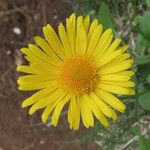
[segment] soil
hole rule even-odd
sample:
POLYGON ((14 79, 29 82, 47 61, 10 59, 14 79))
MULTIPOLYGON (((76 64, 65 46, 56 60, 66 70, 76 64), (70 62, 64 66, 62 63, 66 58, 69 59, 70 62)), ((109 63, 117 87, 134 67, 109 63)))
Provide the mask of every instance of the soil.
POLYGON ((42 26, 49 23, 56 28, 59 22, 64 22, 66 17, 67 17, 72 13, 71 4, 69 1, 65 0, 0 0, 0 150, 64 150, 94 150, 98 149, 96 145, 92 143, 88 144, 69 144, 68 141, 77 137, 81 134, 81 131, 75 132, 69 130, 67 122, 65 117, 62 117, 57 128, 52 127, 50 124, 44 125, 41 122, 40 117, 41 113, 40 111, 31 116, 28 115, 28 109, 21 109, 21 104, 24 99, 31 95, 31 92, 22 92, 17 90, 17 86, 16 81, 20 74, 16 70, 16 66, 24 62, 22 55, 19 50, 21 48, 27 46, 28 43, 33 42, 33 37, 37 35, 42 35, 42 26))

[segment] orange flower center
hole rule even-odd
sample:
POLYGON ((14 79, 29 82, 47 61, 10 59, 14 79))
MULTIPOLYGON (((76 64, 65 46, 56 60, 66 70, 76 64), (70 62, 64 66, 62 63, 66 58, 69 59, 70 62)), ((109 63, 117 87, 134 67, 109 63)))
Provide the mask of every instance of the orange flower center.
POLYGON ((84 92, 88 92, 92 90, 93 89, 96 82, 97 81, 96 76, 96 68, 92 61, 88 58, 80 56, 75 56, 70 58, 65 61, 62 67, 62 70, 60 76, 60 81, 63 87, 73 91, 79 94, 83 93, 84 92))

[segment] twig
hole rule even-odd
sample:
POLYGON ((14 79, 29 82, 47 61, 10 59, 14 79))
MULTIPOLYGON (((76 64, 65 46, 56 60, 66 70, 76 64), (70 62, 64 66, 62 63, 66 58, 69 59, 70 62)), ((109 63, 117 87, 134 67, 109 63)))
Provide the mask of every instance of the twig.
POLYGON ((125 144, 120 150, 124 150, 132 143, 138 140, 139 136, 136 136, 134 137, 125 144))
POLYGON ((16 8, 4 11, 1 11, 0 13, 0 17, 4 15, 9 15, 16 12, 22 12, 20 13, 24 12, 22 10, 25 8, 23 7, 19 8, 16 8))
MULTIPOLYGON (((132 143, 138 140, 139 138, 139 136, 135 136, 131 139, 125 144, 120 148, 120 150, 124 150, 132 143)), ((146 135, 147 131, 147 129, 143 130, 144 131, 140 134, 142 135, 146 135)))

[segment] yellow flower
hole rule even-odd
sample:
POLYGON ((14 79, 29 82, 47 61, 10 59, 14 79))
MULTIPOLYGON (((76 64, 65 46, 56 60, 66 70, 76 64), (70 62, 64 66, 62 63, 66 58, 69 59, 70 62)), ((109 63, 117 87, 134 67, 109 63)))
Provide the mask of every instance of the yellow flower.
POLYGON ((120 47, 121 39, 115 39, 112 43, 113 37, 112 29, 108 29, 102 33, 103 28, 96 18, 91 24, 89 15, 84 18, 82 16, 76 17, 74 13, 68 18, 66 20, 66 29, 61 22, 58 27, 58 37, 54 30, 49 24, 43 27, 44 39, 38 36, 33 39, 37 45, 29 44, 28 48, 22 48, 21 50, 25 57, 29 62, 29 66, 24 65, 18 66, 17 70, 26 73, 31 74, 29 75, 23 76, 18 79, 19 89, 24 91, 29 90, 40 90, 22 102, 22 107, 32 106, 31 107, 28 114, 32 114, 39 109, 45 108, 42 117, 42 121, 45 123, 52 112, 51 119, 53 125, 57 127, 58 119, 63 108, 67 103, 68 109, 68 120, 71 129, 78 130, 81 119, 85 127, 94 126, 94 115, 105 127, 109 126, 109 123, 106 117, 116 120, 117 116, 114 110, 115 109, 123 113, 125 110, 125 105, 116 97, 113 94, 133 95, 135 93, 133 89, 134 83, 129 81, 134 72, 128 70, 134 61, 129 58, 130 54, 125 52, 129 46, 125 45, 120 47))

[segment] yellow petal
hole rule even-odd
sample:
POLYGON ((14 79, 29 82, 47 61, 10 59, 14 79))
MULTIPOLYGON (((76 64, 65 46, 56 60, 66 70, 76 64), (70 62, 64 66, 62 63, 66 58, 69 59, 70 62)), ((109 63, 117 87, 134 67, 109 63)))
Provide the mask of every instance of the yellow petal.
POLYGON ((53 114, 52 115, 52 123, 54 126, 58 126, 57 125, 59 118, 61 112, 65 104, 70 100, 71 96, 71 94, 68 94, 59 102, 54 110, 53 114))
POLYGON ((58 85, 57 80, 51 80, 49 81, 45 82, 47 81, 35 82, 28 82, 30 81, 23 83, 24 82, 20 83, 18 84, 20 84, 18 88, 18 90, 26 91, 31 90, 37 90, 45 88, 51 86, 49 85, 54 85, 52 84, 58 85))
POLYGON ((130 77, 134 75, 136 73, 133 71, 122 71, 114 74, 119 75, 121 75, 130 76, 130 77))
POLYGON ((47 26, 43 27, 43 32, 46 39, 52 48, 58 56, 60 59, 64 60, 65 55, 64 54, 63 46, 58 37, 56 33, 52 27, 48 24, 47 26))
MULTIPOLYGON (((119 57, 120 59, 121 54, 129 47, 126 45, 124 46, 123 46, 117 49, 116 51, 112 52, 111 52, 108 50, 105 52, 99 62, 97 62, 98 66, 99 67, 108 63, 114 60, 114 59, 118 60, 119 57)), ((110 50, 112 50, 111 48, 110 50)))
POLYGON ((81 95, 79 102, 80 102, 81 114, 82 119, 83 123, 86 128, 90 128, 88 127, 91 126, 93 127, 94 123, 94 119, 92 113, 92 112, 88 103, 88 99, 83 95, 82 97, 81 95))
POLYGON ((18 84, 25 84, 31 82, 36 82, 34 83, 39 82, 45 82, 43 81, 48 82, 51 80, 56 80, 57 79, 56 74, 50 74, 52 75, 48 74, 49 75, 43 74, 45 75, 28 75, 20 77, 17 81, 18 84))
POLYGON ((134 75, 134 72, 132 71, 122 71, 117 73, 105 75, 101 74, 100 70, 98 73, 100 77, 99 79, 102 81, 108 80, 109 81, 127 81, 132 77, 130 76, 134 75))
POLYGON ((135 83, 131 81, 100 81, 101 83, 113 86, 117 87, 115 86, 126 87, 134 87, 135 85, 135 83))
POLYGON ((112 93, 118 94, 129 95, 130 93, 129 89, 124 87, 110 85, 102 83, 99 83, 97 86, 102 89, 112 93))
POLYGON ((123 54, 117 57, 116 60, 120 61, 118 60, 122 61, 120 60, 125 60, 131 57, 132 56, 128 53, 124 53, 126 54, 123 54))
POLYGON ((102 113, 108 117, 112 118, 114 120, 118 119, 117 118, 117 116, 115 112, 104 102, 93 93, 90 93, 90 96, 93 101, 98 107, 102 112, 102 113))
POLYGON ((47 120, 53 110, 56 106, 55 102, 54 104, 51 104, 45 108, 43 113, 41 117, 42 118, 42 122, 45 123, 46 123, 47 120))
POLYGON ((68 121, 70 125, 70 129, 74 128, 73 127, 73 121, 75 120, 73 115, 72 114, 73 105, 72 107, 73 103, 72 105, 72 100, 71 98, 70 103, 68 109, 68 121))
POLYGON ((37 36, 33 38, 35 39, 34 40, 38 46, 40 46, 43 50, 51 59, 51 61, 56 63, 61 62, 61 58, 60 60, 56 53, 44 39, 38 36, 37 36))
POLYGON ((109 74, 112 73, 110 74, 122 71, 127 69, 131 67, 133 63, 133 60, 129 59, 130 60, 121 61, 117 61, 111 62, 99 68, 99 73, 104 75, 105 74, 109 74))
POLYGON ((97 46, 94 51, 93 56, 95 56, 98 62, 99 59, 100 60, 102 55, 107 49, 111 43, 113 37, 112 30, 111 29, 107 29, 101 36, 101 37, 97 45, 97 46))
POLYGON ((17 71, 24 72, 24 73, 37 74, 39 71, 34 68, 32 68, 29 66, 23 65, 21 65, 17 67, 17 71))
POLYGON ((83 22, 83 17, 79 16, 77 19, 77 30, 76 45, 76 54, 83 55, 85 54, 87 43, 87 39, 85 31, 83 25, 82 20, 83 22))
POLYGON ((51 83, 44 82, 36 83, 36 84, 33 82, 34 83, 22 84, 18 87, 18 90, 25 91, 39 90, 44 88, 49 87, 47 86, 51 83))
POLYGON ((87 45, 88 43, 87 50, 86 54, 88 55, 92 55, 91 54, 95 48, 100 38, 100 36, 102 32, 102 27, 103 29, 102 25, 98 25, 94 30, 90 37, 88 37, 88 41, 87 45))
POLYGON ((135 90, 134 90, 130 88, 128 88, 129 91, 129 95, 135 95, 135 90))
POLYGON ((51 90, 51 94, 49 91, 49 94, 44 97, 40 100, 38 101, 30 108, 29 113, 30 115, 34 113, 36 111, 43 108, 53 104, 54 103, 60 99, 60 95, 66 95, 62 92, 63 91, 58 88, 55 88, 52 92, 51 90))
POLYGON ((39 48, 36 46, 32 44, 29 44, 29 48, 31 52, 32 51, 37 57, 46 62, 54 66, 56 66, 56 63, 58 67, 60 65, 50 59, 50 57, 46 54, 39 48))
POLYGON ((107 103, 112 107, 123 113, 124 112, 126 107, 119 99, 108 92, 105 91, 101 89, 96 89, 96 91, 95 91, 97 96, 103 100, 107 103))
POLYGON ((67 57, 70 56, 71 56, 71 52, 69 42, 67 35, 67 34, 64 27, 62 23, 60 23, 58 27, 59 35, 64 48, 64 52, 67 57))
MULTIPOLYGON (((91 38, 91 34, 92 35, 95 29, 98 25, 98 20, 97 19, 93 19, 95 20, 91 23, 88 35, 88 39, 92 39, 91 38)), ((89 41, 90 40, 88 40, 88 41, 89 41)))
POLYGON ((75 128, 75 123, 77 120, 77 115, 73 115, 76 114, 76 112, 75 114, 77 107, 76 109, 77 105, 75 97, 75 95, 72 95, 69 106, 68 111, 68 121, 70 124, 70 129, 75 128))
POLYGON ((88 14, 84 19, 83 21, 83 25, 86 33, 88 32, 90 24, 90 18, 88 14))
POLYGON ((125 45, 121 47, 116 50, 121 50, 123 54, 128 48, 128 45, 125 45))
POLYGON ((75 46, 76 32, 76 17, 74 13, 69 17, 71 18, 67 19, 66 20, 66 29, 68 40, 69 40, 70 50, 72 54, 75 54, 75 46))
POLYGON ((109 126, 109 122, 108 121, 104 115, 98 107, 96 103, 95 104, 87 94, 86 96, 88 100, 87 102, 89 103, 89 107, 90 107, 93 113, 96 117, 101 123, 103 126, 108 127, 109 126))
POLYGON ((101 111, 99 111, 99 115, 98 119, 101 123, 103 126, 108 127, 110 125, 108 121, 104 115, 101 111))
POLYGON ((116 39, 110 46, 107 50, 106 53, 110 54, 111 53, 115 51, 121 42, 121 39, 116 39))
POLYGON ((60 95, 58 94, 60 97, 57 99, 56 99, 47 106, 44 111, 41 117, 42 118, 42 122, 45 123, 53 110, 59 103, 59 101, 60 103, 63 98, 64 100, 64 96, 65 97, 67 93, 66 92, 60 95))
POLYGON ((40 74, 45 75, 43 74, 47 75, 45 74, 49 75, 47 74, 52 74, 53 71, 53 74, 58 74, 58 73, 60 70, 60 68, 58 68, 62 65, 60 63, 60 66, 58 67, 55 67, 53 66, 45 63, 33 62, 34 63, 30 63, 31 70, 32 69, 34 69, 38 71, 37 75, 38 74, 40 74))
POLYGON ((76 114, 75 117, 76 115, 76 120, 75 120, 73 128, 75 129, 73 130, 78 130, 80 123, 80 112, 81 110, 79 101, 79 97, 77 95, 75 98, 74 96, 76 103, 76 105, 74 110, 74 114, 76 114))
POLYGON ((68 121, 70 124, 70 129, 74 128, 72 129, 77 130, 78 130, 80 123, 80 110, 79 97, 75 95, 72 95, 69 106, 68 113, 68 121))
POLYGON ((44 97, 51 93, 51 92, 57 88, 58 87, 48 87, 46 88, 41 90, 35 93, 30 97, 23 101, 22 106, 22 108, 28 107, 29 106, 40 100, 44 97))
POLYGON ((31 50, 27 48, 22 48, 21 51, 22 53, 28 55, 24 57, 32 64, 37 64, 42 65, 46 67, 46 66, 49 67, 57 68, 59 66, 56 66, 56 65, 49 62, 50 61, 46 59, 48 58, 43 59, 45 58, 40 56, 40 58, 36 53, 36 52, 31 50))
POLYGON ((41 75, 43 77, 47 76, 52 77, 52 75, 56 75, 54 76, 58 75, 58 74, 60 70, 55 68, 55 69, 52 67, 50 67, 46 68, 48 67, 41 65, 43 66, 39 65, 36 64, 36 66, 34 65, 27 66, 25 65, 21 65, 17 67, 17 71, 20 71, 25 73, 34 74, 41 75))

